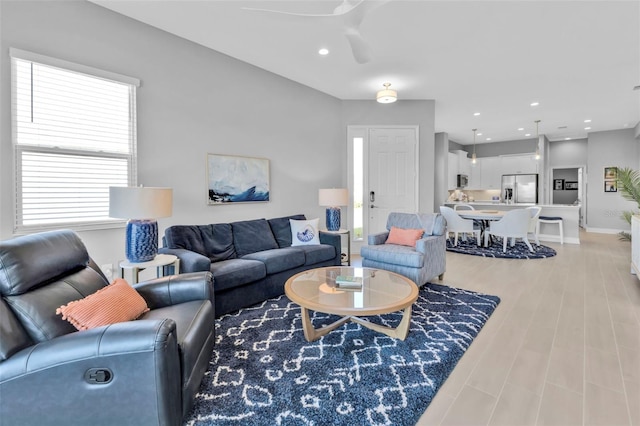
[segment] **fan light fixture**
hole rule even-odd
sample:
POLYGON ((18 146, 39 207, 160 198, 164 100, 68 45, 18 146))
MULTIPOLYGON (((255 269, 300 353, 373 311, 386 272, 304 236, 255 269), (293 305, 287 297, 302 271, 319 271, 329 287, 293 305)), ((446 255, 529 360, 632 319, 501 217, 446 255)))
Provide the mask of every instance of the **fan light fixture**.
POLYGON ((385 83, 382 85, 386 88, 377 92, 376 99, 378 103, 391 103, 396 102, 397 98, 397 91, 390 89, 391 83, 385 83))
POLYGON ((476 164, 477 160, 475 149, 476 139, 476 133, 477 129, 473 128, 472 130, 474 134, 473 139, 473 151, 471 159, 471 163, 474 164, 476 164))
POLYGON ((538 130, 539 122, 542 120, 537 120, 535 121, 536 125, 536 142, 535 159, 538 160, 540 159, 539 142, 539 134, 538 130))

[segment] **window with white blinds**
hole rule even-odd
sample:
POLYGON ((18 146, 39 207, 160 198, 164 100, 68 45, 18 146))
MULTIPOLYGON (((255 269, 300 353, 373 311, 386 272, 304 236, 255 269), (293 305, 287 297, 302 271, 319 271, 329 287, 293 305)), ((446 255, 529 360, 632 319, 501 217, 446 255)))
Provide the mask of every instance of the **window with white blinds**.
POLYGON ((55 228, 92 229, 117 225, 117 221, 109 218, 109 186, 136 186, 136 90, 139 80, 11 48, 12 72, 12 109, 16 188, 15 233, 55 228))

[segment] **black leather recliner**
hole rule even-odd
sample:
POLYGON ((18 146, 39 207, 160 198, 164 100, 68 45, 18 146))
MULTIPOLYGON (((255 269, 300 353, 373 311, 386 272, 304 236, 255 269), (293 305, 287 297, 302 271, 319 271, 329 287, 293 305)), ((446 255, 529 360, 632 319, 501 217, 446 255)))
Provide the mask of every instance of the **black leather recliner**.
POLYGON ((56 308, 93 293, 109 283, 90 256, 80 238, 72 231, 62 230, 24 236, 0 242, 0 423, 10 425, 179 425, 193 405, 193 399, 208 366, 214 343, 214 313, 212 277, 209 272, 183 274, 151 280, 133 285, 146 301, 150 310, 137 320, 79 331, 55 312, 56 308))

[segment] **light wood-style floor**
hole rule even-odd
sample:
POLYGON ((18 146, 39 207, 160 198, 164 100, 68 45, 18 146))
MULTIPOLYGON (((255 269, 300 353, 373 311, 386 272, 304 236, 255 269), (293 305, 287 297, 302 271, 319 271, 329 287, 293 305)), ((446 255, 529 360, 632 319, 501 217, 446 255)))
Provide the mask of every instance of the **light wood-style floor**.
POLYGON ((557 250, 558 255, 550 259, 532 260, 489 259, 473 256, 447 253, 447 269, 443 284, 496 295, 501 298, 501 303, 452 373, 420 420, 419 425, 640 425, 640 281, 630 273, 630 243, 619 241, 618 236, 582 232, 580 245, 543 243, 557 250))
POLYGON ((447 252, 447 270, 442 284, 500 296, 501 303, 451 374, 419 421, 421 425, 640 425, 640 281, 630 273, 630 243, 619 241, 618 236, 582 232, 580 245, 543 243, 557 250, 558 255, 550 259, 528 260, 492 259, 447 252))

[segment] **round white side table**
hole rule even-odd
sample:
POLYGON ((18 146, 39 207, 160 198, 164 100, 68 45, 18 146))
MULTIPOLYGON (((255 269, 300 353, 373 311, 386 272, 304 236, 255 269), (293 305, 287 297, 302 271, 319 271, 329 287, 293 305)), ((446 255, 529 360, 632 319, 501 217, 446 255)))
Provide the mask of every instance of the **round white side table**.
POLYGON ((132 270, 133 280, 132 284, 139 282, 139 272, 151 267, 156 267, 156 276, 160 277, 164 276, 164 267, 172 265, 174 266, 174 274, 179 274, 179 265, 180 261, 177 256, 168 254, 158 254, 153 260, 145 262, 138 262, 136 263, 125 260, 120 262, 119 264, 121 271, 121 277, 124 278, 124 269, 132 270))

